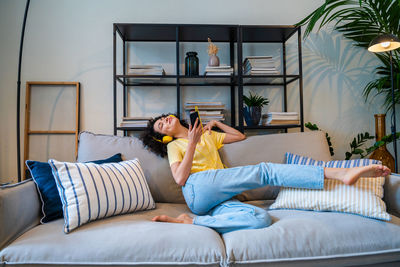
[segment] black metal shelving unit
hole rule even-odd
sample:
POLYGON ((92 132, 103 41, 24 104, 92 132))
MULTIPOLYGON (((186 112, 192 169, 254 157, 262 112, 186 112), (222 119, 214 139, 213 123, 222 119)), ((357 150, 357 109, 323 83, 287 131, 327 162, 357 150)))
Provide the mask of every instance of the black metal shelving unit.
POLYGON ((231 125, 241 131, 250 130, 277 129, 283 129, 287 132, 287 128, 300 128, 304 132, 303 93, 302 64, 301 57, 301 31, 300 27, 290 26, 230 25, 188 24, 158 24, 114 23, 113 28, 113 114, 114 136, 119 131, 124 131, 125 136, 130 131, 142 131, 144 128, 117 127, 117 118, 118 103, 117 98, 117 82, 123 86, 123 116, 127 116, 127 89, 131 86, 165 86, 176 87, 176 111, 170 110, 181 116, 181 93, 182 87, 191 86, 222 86, 230 88, 231 112, 231 125), (284 91, 283 98, 283 111, 287 111, 287 85, 295 81, 299 81, 300 125, 243 126, 243 87, 248 86, 282 86, 284 91), (180 73, 180 43, 191 42, 207 42, 208 36, 215 42, 229 43, 230 66, 235 66, 235 54, 236 58, 237 68, 232 76, 207 76, 201 75, 193 77, 188 77, 180 73), (126 75, 126 62, 127 46, 128 42, 174 42, 176 46, 176 74, 159 76, 154 75, 148 76, 126 75), (283 73, 280 75, 243 75, 242 65, 243 61, 243 43, 282 43, 283 73), (299 74, 286 74, 286 41, 297 33, 298 43, 298 52, 299 74), (117 35, 122 39, 122 57, 123 69, 122 74, 117 74, 117 35), (237 87, 237 103, 235 90, 237 87), (235 115, 238 108, 238 117, 235 115))

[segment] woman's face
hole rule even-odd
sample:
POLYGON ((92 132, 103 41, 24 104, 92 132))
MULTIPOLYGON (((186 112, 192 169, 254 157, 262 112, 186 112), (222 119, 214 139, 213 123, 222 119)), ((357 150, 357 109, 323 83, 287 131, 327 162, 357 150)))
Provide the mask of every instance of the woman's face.
POLYGON ((164 135, 173 136, 174 132, 175 133, 178 126, 180 122, 179 121, 175 116, 167 116, 159 119, 154 123, 153 128, 154 126, 154 131, 164 135))

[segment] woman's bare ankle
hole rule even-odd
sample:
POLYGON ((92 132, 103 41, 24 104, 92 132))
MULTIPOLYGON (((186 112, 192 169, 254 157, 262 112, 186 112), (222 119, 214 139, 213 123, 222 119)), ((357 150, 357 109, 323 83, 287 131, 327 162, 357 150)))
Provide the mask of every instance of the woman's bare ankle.
POLYGON ((365 167, 354 167, 352 168, 325 168, 325 178, 333 179, 338 180, 342 182, 347 185, 351 185, 357 182, 357 181, 360 177, 360 175, 365 167))
POLYGON ((343 168, 331 168, 325 167, 324 170, 324 178, 327 179, 333 179, 338 180, 344 182, 344 177, 347 173, 347 170, 349 169, 343 168))
POLYGON ((183 221, 183 223, 188 224, 193 224, 193 218, 191 218, 188 214, 184 213, 180 215, 176 218, 183 221))
POLYGON ((188 215, 184 213, 182 214, 175 218, 176 217, 172 217, 165 215, 161 215, 153 217, 152 221, 164 222, 175 223, 193 224, 193 219, 188 215))

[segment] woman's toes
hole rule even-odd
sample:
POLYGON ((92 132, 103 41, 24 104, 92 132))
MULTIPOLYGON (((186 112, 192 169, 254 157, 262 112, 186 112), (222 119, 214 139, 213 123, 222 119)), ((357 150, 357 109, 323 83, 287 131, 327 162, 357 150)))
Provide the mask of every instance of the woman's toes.
POLYGON ((381 165, 376 165, 375 168, 375 176, 379 177, 382 176, 386 176, 390 174, 391 172, 391 171, 387 166, 381 165))
POLYGON ((391 171, 387 166, 383 166, 383 172, 384 174, 382 175, 386 176, 390 174, 391 172, 391 171))

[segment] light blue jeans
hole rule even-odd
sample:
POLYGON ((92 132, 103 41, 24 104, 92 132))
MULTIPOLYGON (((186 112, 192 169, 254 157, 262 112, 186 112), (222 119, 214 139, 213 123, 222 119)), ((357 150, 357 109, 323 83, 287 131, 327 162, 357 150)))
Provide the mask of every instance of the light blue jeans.
POLYGON ((231 198, 245 191, 269 185, 274 186, 278 186, 313 189, 323 189, 324 183, 324 168, 320 166, 294 165, 289 164, 259 163, 261 164, 247 166, 205 171, 191 174, 182 189, 184 197, 188 206, 193 213, 197 215, 192 223, 212 228, 220 233, 225 233, 236 230, 245 229, 254 229, 266 227, 271 224, 271 219, 266 210, 252 205, 246 204, 231 198))

